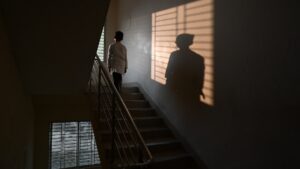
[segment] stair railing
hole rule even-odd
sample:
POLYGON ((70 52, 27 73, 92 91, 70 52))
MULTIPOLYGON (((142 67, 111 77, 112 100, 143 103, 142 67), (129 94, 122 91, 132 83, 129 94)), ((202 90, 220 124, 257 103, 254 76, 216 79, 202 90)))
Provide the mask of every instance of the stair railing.
MULTIPOLYGON (((152 156, 133 119, 129 112, 127 107, 113 83, 111 76, 108 71, 106 65, 102 62, 98 56, 96 56, 93 67, 89 84, 89 91, 97 96, 97 100, 96 104, 97 108, 97 112, 96 117, 101 131, 100 138, 102 146, 106 150, 104 154, 106 160, 110 160, 106 164, 111 168, 122 168, 141 167, 149 165, 152 160, 152 156)), ((101 158, 100 161, 104 161, 101 158)), ((100 133, 95 133, 96 135, 100 133)))

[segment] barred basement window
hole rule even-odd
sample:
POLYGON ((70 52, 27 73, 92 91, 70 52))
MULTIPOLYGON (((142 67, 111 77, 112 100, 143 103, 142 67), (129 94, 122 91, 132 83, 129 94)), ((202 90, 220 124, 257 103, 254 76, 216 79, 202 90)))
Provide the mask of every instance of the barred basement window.
POLYGON ((99 165, 100 161, 93 131, 91 124, 91 122, 85 121, 80 122, 66 122, 50 123, 49 137, 50 151, 49 158, 50 156, 49 163, 49 169, 55 169, 68 168, 90 166, 99 165))

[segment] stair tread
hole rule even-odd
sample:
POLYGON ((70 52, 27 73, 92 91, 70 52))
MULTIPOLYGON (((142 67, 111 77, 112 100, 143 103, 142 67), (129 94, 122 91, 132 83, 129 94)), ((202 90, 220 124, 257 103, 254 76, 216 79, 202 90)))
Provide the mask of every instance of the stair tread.
POLYGON ((181 153, 179 154, 171 154, 163 156, 160 153, 160 156, 153 155, 153 161, 152 166, 149 167, 151 168, 159 169, 172 168, 176 169, 187 168, 191 168, 197 169, 198 167, 196 163, 193 159, 191 155, 188 153, 181 153))
POLYGON ((182 158, 191 157, 191 155, 187 153, 174 154, 172 153, 161 153, 159 154, 161 155, 157 156, 158 155, 154 156, 153 161, 156 162, 166 161, 170 160, 174 160, 182 158))
POLYGON ((175 139, 173 140, 158 141, 150 140, 152 141, 146 141, 146 145, 149 146, 164 145, 178 143, 179 143, 181 142, 175 139))
POLYGON ((148 104, 148 101, 144 99, 130 99, 128 100, 123 100, 126 102, 147 102, 148 104))
POLYGON ((131 114, 133 118, 134 121, 136 118, 140 118, 137 120, 142 120, 144 117, 144 120, 151 119, 149 120, 156 119, 162 119, 162 120, 164 119, 159 116, 154 114, 140 114, 136 113, 138 114, 131 114))
POLYGON ((126 94, 143 94, 139 91, 132 90, 132 91, 129 90, 125 91, 127 90, 123 91, 122 90, 121 95, 126 94))
POLYGON ((140 95, 144 96, 141 92, 137 91, 124 91, 126 92, 122 92, 121 95, 121 96, 132 95, 140 95))
MULTIPOLYGON (((158 116, 148 116, 146 117, 134 117, 133 120, 157 120, 155 119, 159 120, 162 120, 162 118, 158 116)), ((106 121, 106 119, 100 119, 101 123, 103 121, 106 121)), ((121 118, 117 118, 117 120, 123 120, 121 118)))
POLYGON ((145 100, 144 95, 140 93, 122 93, 121 96, 123 99, 124 100, 138 99, 145 100))
POLYGON ((158 114, 153 110, 155 109, 151 109, 145 108, 146 109, 140 108, 142 109, 129 109, 129 111, 133 118, 144 117, 159 117, 158 114))
MULTIPOLYGON (((162 141, 156 140, 148 140, 144 142, 146 142, 145 144, 149 147, 157 146, 161 146, 171 144, 178 143, 178 144, 181 142, 175 139, 168 139, 170 140, 164 139, 166 140, 160 140, 162 141)), ((107 147, 111 144, 110 143, 109 141, 106 142, 105 140, 102 144, 105 146, 103 147, 107 147)), ((129 146, 125 146, 123 147, 127 147, 129 146)))
POLYGON ((125 104, 126 104, 128 108, 134 108, 138 107, 143 108, 150 108, 151 106, 148 101, 144 100, 125 100, 125 104))
POLYGON ((135 111, 133 110, 146 111, 151 111, 154 110, 152 111, 156 110, 151 107, 144 107, 146 108, 140 107, 132 107, 127 109, 130 111, 131 110, 135 111))
POLYGON ((134 120, 154 120, 152 119, 159 120, 163 120, 161 117, 157 116, 150 116, 148 117, 135 117, 134 120))
MULTIPOLYGON (((165 130, 163 131, 170 130, 168 128, 164 127, 147 127, 145 128, 141 128, 140 130, 141 132, 156 131, 160 131, 165 130)), ((105 130, 101 130, 100 128, 100 132, 102 133, 109 132, 111 131, 106 129, 105 130)))
POLYGON ((121 92, 124 93, 131 92, 135 92, 140 91, 138 87, 124 87, 126 88, 122 88, 121 92))
POLYGON ((141 128, 140 131, 145 132, 151 131, 155 131, 168 130, 168 131, 170 130, 166 127, 149 127, 145 128, 141 128))

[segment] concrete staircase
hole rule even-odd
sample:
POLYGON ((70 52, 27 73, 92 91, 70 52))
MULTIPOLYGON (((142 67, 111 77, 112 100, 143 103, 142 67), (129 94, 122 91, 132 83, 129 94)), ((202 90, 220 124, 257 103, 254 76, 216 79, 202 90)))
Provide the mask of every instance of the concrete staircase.
POLYGON ((122 90, 122 96, 130 112, 148 147, 152 154, 154 159, 152 163, 149 168, 152 169, 165 169, 169 168, 176 169, 194 169, 199 168, 195 161, 192 157, 184 148, 181 143, 174 135, 164 122, 164 121, 156 112, 151 106, 144 96, 140 91, 138 87, 127 87, 122 90))

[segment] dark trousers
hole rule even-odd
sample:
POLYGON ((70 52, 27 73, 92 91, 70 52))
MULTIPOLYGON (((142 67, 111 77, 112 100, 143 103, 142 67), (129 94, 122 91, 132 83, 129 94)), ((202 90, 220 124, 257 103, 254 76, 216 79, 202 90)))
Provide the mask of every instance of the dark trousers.
POLYGON ((115 72, 113 72, 113 76, 114 84, 116 88, 119 92, 121 91, 122 81, 122 74, 115 72))

